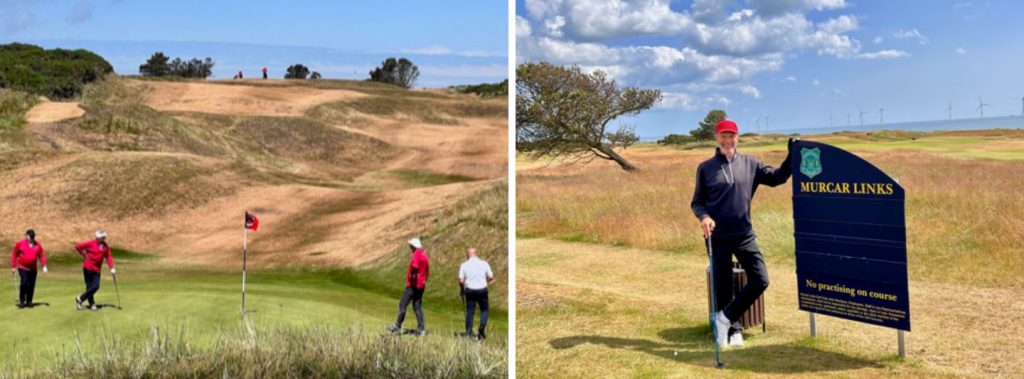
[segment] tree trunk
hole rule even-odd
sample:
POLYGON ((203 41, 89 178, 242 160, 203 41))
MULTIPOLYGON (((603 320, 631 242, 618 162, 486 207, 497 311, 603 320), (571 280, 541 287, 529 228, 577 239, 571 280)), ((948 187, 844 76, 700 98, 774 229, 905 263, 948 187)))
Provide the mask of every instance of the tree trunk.
POLYGON ((631 172, 639 171, 639 169, 614 151, 612 148, 602 145, 595 149, 606 155, 610 159, 618 163, 623 170, 631 172))

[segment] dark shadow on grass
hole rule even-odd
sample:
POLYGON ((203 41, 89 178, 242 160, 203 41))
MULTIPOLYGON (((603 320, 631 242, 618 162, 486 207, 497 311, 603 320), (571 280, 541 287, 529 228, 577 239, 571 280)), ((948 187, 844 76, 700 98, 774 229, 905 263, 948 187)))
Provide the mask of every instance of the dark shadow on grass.
MULTIPOLYGON (((878 362, 834 352, 820 350, 797 341, 791 343, 745 347, 723 350, 720 355, 727 368, 760 373, 778 373, 785 374, 813 372, 841 371, 869 367, 878 368, 883 366, 878 362)), ((715 363, 713 345, 706 326, 698 327, 675 328, 659 331, 660 340, 585 335, 566 337, 550 340, 549 344, 557 350, 571 349, 586 344, 602 345, 614 349, 638 351, 669 360, 705 367, 714 367, 715 363)))

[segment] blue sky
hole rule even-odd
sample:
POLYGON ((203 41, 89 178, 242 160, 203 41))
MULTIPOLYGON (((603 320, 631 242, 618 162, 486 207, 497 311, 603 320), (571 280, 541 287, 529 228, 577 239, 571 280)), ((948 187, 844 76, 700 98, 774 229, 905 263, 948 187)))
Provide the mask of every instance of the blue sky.
POLYGON ((1021 115, 1024 92, 1024 48, 1019 36, 1024 35, 1024 24, 1018 21, 1024 10, 1024 2, 948 1, 918 2, 891 1, 799 0, 692 1, 643 0, 517 0, 516 61, 545 61, 607 71, 622 84, 661 89, 666 99, 655 109, 619 122, 634 125, 641 137, 654 138, 670 133, 686 133, 712 109, 721 108, 740 124, 741 131, 764 131, 766 118, 771 130, 828 127, 830 114, 833 126, 858 125, 861 108, 865 124, 879 124, 879 107, 884 108, 885 123, 946 119, 950 102, 954 119, 978 117, 978 95, 986 102, 985 117, 1021 115))
POLYGON ((97 0, 0 0, 0 42, 29 42, 46 47, 85 48, 93 50, 107 58, 121 74, 137 74, 138 66, 156 50, 185 58, 210 56, 217 62, 214 73, 217 78, 230 78, 239 68, 254 77, 262 66, 268 66, 272 76, 280 77, 289 64, 303 63, 327 77, 364 79, 371 68, 389 56, 407 56, 421 68, 420 87, 500 81, 507 77, 508 38, 507 3, 503 1, 343 1, 291 2, 252 0, 243 2, 183 0, 175 1, 97 0))

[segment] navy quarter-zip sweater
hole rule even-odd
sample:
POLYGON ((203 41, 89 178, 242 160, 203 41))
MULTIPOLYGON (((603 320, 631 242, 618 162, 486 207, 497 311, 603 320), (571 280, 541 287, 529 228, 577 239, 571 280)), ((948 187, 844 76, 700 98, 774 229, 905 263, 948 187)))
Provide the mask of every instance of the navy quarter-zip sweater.
POLYGON ((709 215, 715 223, 714 236, 719 237, 739 237, 753 235, 754 233, 750 216, 750 209, 752 198, 758 186, 762 184, 772 187, 785 183, 791 175, 790 161, 788 155, 779 168, 765 165, 755 157, 736 152, 731 162, 716 147, 715 155, 698 166, 694 193, 691 203, 692 210, 699 220, 709 215))

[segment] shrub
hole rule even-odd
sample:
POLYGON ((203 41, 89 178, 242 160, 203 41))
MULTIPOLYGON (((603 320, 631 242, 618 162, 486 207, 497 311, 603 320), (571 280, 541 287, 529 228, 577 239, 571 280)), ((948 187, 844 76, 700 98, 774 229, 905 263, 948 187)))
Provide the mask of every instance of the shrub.
POLYGON ((105 59, 94 53, 83 49, 74 50, 58 49, 46 50, 37 46, 18 43, 0 45, 0 87, 17 90, 48 97, 55 100, 72 98, 80 94, 85 84, 101 79, 108 74, 113 73, 113 68, 105 59))

